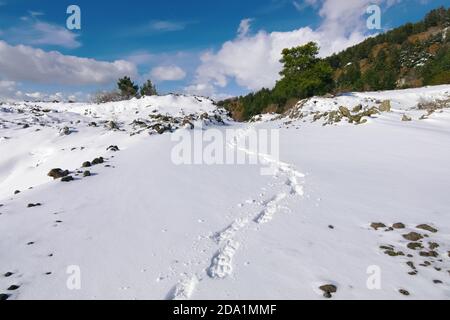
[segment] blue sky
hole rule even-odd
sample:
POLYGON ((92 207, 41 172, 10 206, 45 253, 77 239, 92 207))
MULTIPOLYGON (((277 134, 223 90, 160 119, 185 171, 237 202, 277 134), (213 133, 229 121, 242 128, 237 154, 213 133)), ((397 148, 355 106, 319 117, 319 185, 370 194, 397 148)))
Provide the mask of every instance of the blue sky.
POLYGON ((263 87, 270 87, 277 80, 279 68, 278 55, 283 46, 295 46, 311 40, 319 41, 324 56, 362 40, 369 35, 383 30, 367 30, 365 22, 368 16, 365 11, 370 4, 378 4, 382 10, 382 28, 386 30, 405 23, 420 20, 429 10, 448 3, 442 0, 273 0, 183 1, 179 0, 151 1, 126 1, 0 0, 0 97, 32 98, 47 97, 58 92, 66 98, 74 94, 77 99, 84 99, 88 93, 114 88, 115 77, 125 74, 131 74, 137 83, 151 77, 161 92, 182 92, 209 95, 217 98, 245 93, 263 87), (77 4, 81 10, 81 30, 71 31, 66 28, 67 6, 77 4))

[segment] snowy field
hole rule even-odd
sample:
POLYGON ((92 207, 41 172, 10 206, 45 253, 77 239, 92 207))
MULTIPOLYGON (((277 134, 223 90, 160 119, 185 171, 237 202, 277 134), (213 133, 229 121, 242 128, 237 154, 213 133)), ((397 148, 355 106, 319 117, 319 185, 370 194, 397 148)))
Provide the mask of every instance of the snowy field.
POLYGON ((264 115, 248 123, 235 123, 208 98, 177 96, 154 97, 102 105, 51 103, 10 103, 0 105, 0 294, 7 299, 327 299, 450 299, 450 85, 400 91, 349 94, 338 97, 314 98, 302 102, 285 116, 264 115), (214 130, 225 133, 229 129, 240 129, 234 137, 226 136, 226 146, 259 159, 259 164, 224 165, 176 165, 171 155, 177 143, 171 137, 181 131, 193 135, 214 130), (262 129, 279 131, 280 158, 236 147, 247 134, 262 129), (380 105, 390 99, 389 110, 368 116, 358 125, 348 123, 347 118, 327 124, 325 118, 344 107, 357 113, 380 105), (66 182, 46 176, 54 168, 65 169, 74 180, 66 182), (271 175, 261 175, 261 169, 269 165, 274 169, 271 175), (74 274, 80 275, 72 288, 74 274))

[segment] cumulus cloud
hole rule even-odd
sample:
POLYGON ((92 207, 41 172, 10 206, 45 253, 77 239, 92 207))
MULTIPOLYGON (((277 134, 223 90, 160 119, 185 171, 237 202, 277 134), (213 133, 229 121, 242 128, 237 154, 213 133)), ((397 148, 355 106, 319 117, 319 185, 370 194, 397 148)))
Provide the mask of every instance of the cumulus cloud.
POLYGON ((52 46, 57 46, 69 49, 77 48, 81 46, 81 42, 78 39, 80 35, 69 30, 62 26, 42 21, 38 19, 44 13, 30 11, 29 15, 21 17, 21 24, 9 28, 3 31, 3 39, 11 43, 16 44, 52 46))
POLYGON ((177 66, 173 65, 169 66, 159 66, 152 69, 151 73, 151 77, 157 81, 176 81, 184 79, 186 77, 186 73, 184 70, 177 66))
POLYGON ((135 76, 137 73, 136 67, 133 63, 123 60, 119 60, 112 62, 99 61, 94 59, 82 58, 74 56, 64 55, 58 52, 54 51, 49 52, 23 45, 12 46, 3 41, 0 41, 0 75, 11 81, 28 81, 41 84, 59 84, 74 85, 103 84, 111 82, 124 75, 135 76))
POLYGON ((43 22, 38 22, 33 25, 33 28, 28 43, 34 45, 50 45, 59 46, 72 49, 80 47, 81 43, 77 39, 78 35, 62 27, 50 24, 43 22))
POLYGON ((322 19, 321 25, 315 29, 304 27, 288 32, 270 32, 260 31, 253 35, 249 34, 251 20, 246 19, 241 22, 237 36, 234 40, 225 42, 218 51, 209 51, 201 55, 201 63, 196 72, 195 80, 193 84, 185 88, 187 92, 206 95, 214 95, 218 89, 225 88, 232 79, 239 85, 249 90, 257 90, 263 87, 272 88, 278 79, 282 66, 280 62, 281 52, 284 48, 288 48, 304 44, 310 41, 314 41, 318 43, 321 49, 320 56, 324 57, 358 43, 367 37, 367 31, 364 17, 367 6, 371 4, 390 3, 395 0, 348 0, 344 1, 336 0, 308 0, 306 4, 320 6, 319 14, 322 19))

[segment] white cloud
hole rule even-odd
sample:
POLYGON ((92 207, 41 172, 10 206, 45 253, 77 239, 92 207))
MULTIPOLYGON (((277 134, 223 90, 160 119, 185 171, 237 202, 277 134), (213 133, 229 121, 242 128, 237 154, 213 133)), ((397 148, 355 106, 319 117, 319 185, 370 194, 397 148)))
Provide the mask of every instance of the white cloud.
POLYGON ((50 45, 59 46, 72 49, 80 47, 81 43, 77 39, 79 35, 72 32, 62 27, 43 22, 38 22, 34 24, 29 36, 30 38, 28 43, 32 45, 50 45))
POLYGON ((78 39, 80 35, 67 29, 63 26, 46 22, 39 20, 40 16, 45 15, 41 12, 33 11, 29 11, 27 16, 20 17, 21 22, 17 25, 4 30, 4 35, 3 40, 10 42, 8 43, 31 45, 57 46, 65 48, 72 49, 80 47, 81 43, 78 39))
POLYGON ((248 19, 243 19, 240 23, 238 30, 238 37, 241 38, 247 36, 250 30, 251 24, 251 23, 253 19, 247 18, 248 19))
POLYGON ((314 6, 320 1, 318 0, 307 0, 299 1, 293 0, 292 3, 296 10, 301 11, 302 11, 308 7, 310 6, 314 6))
POLYGON ((145 51, 137 51, 139 52, 135 52, 127 56, 125 59, 126 60, 136 65, 144 65, 149 63, 154 60, 156 56, 153 54, 149 53, 145 51))
POLYGON ((186 77, 186 73, 184 70, 177 66, 173 65, 169 66, 159 66, 152 69, 151 73, 151 77, 157 81, 176 81, 184 79, 186 77))
POLYGON ((11 81, 30 81, 36 83, 44 83, 76 85, 97 84, 102 84, 111 82, 124 75, 135 76, 137 72, 135 65, 130 62, 122 60, 111 62, 107 62, 91 59, 65 55, 55 51, 49 52, 22 45, 12 46, 3 41, 0 41, 0 74, 5 78, 11 81))
POLYGON ((186 23, 185 22, 173 21, 163 20, 159 20, 161 21, 155 21, 151 22, 150 27, 152 29, 156 31, 168 32, 173 31, 177 31, 182 30, 186 27, 186 23))
POLYGON ((68 93, 57 92, 55 93, 48 93, 37 91, 29 92, 25 92, 18 89, 19 85, 17 82, 4 80, 0 80, 0 102, 11 101, 52 101, 56 100, 61 101, 88 101, 90 96, 90 95, 82 92, 68 93))
POLYGON ((348 0, 344 1, 336 0, 306 0, 307 5, 321 5, 319 14, 322 18, 322 24, 316 29, 305 27, 288 32, 270 32, 260 31, 253 35, 249 35, 250 22, 247 18, 241 22, 236 39, 225 42, 218 51, 208 51, 201 56, 201 63, 196 72, 195 82, 184 89, 188 92, 197 94, 210 95, 216 94, 218 89, 225 88, 232 79, 239 85, 249 90, 258 90, 264 87, 272 88, 278 79, 282 66, 280 62, 281 52, 284 48, 288 48, 304 44, 310 41, 316 41, 320 47, 320 56, 324 57, 358 43, 367 38, 367 31, 364 17, 367 6, 371 4, 391 3, 397 0, 348 0))

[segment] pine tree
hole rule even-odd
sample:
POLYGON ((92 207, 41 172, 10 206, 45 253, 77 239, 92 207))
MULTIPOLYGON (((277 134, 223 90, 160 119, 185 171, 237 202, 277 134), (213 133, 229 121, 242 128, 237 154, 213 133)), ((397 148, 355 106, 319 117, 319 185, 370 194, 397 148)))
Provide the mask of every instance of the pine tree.
POLYGON ((141 97, 142 96, 151 96, 156 95, 158 94, 156 88, 153 84, 151 80, 147 80, 147 82, 143 84, 140 90, 141 97))
POLYGON ((129 99, 133 98, 131 97, 136 97, 137 93, 138 93, 139 87, 132 82, 130 78, 130 77, 125 76, 124 78, 119 79, 117 84, 122 98, 129 99))

